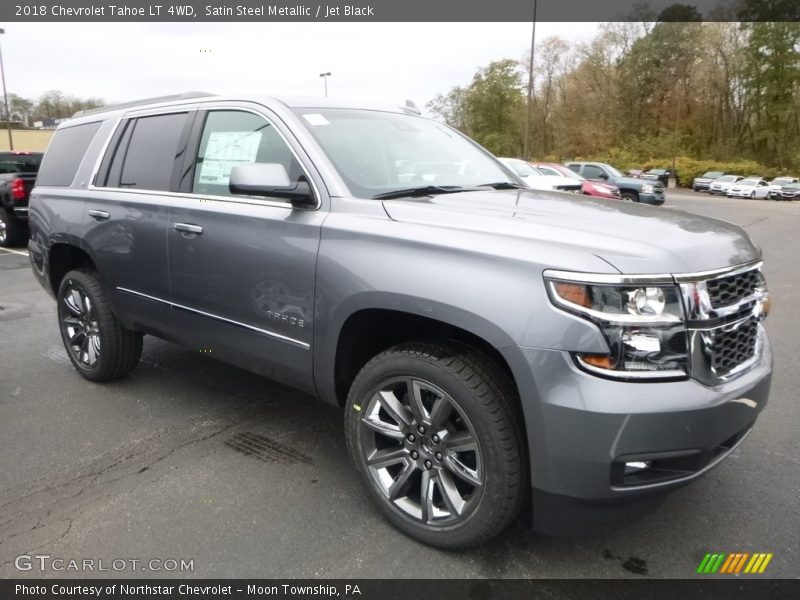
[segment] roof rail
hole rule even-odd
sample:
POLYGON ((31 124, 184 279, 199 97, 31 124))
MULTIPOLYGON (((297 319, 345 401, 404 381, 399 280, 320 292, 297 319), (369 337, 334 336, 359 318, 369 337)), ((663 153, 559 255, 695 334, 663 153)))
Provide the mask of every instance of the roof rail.
POLYGON ((188 99, 212 96, 212 94, 206 92, 192 91, 179 94, 168 95, 137 100, 85 110, 79 111, 74 114, 72 118, 106 112, 124 108, 127 108, 177 100, 188 99))

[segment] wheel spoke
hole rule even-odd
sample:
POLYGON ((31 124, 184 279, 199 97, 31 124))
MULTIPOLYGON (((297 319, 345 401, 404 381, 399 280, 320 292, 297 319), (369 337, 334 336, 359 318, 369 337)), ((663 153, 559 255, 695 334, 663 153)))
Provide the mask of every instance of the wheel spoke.
POLYGON ((476 487, 480 487, 482 484, 480 477, 477 471, 467 467, 454 456, 447 456, 445 459, 444 464, 448 469, 452 473, 468 483, 476 487))
POLYGON ((88 296, 88 295, 82 294, 81 295, 86 313, 87 318, 91 319, 92 313, 92 305, 91 301, 88 296))
POLYGON ((430 417, 431 423, 437 430, 443 429, 445 423, 452 413, 452 405, 449 399, 443 396, 439 396, 435 401, 432 408, 430 417))
POLYGON ((407 383, 408 399, 412 412, 417 423, 429 423, 430 417, 422 401, 422 384, 417 380, 408 378, 407 383))
POLYGON ((64 302, 70 312, 75 316, 79 317, 83 316, 83 312, 79 294, 78 294, 77 290, 71 289, 69 294, 64 296, 64 302))
POLYGON ((411 476, 416 470, 416 466, 411 462, 407 462, 405 466, 395 478, 388 490, 390 500, 393 501, 404 496, 409 486, 411 476))
POLYGON ((466 503, 459 492, 456 486, 451 474, 441 469, 437 469, 436 474, 436 482, 442 497, 451 515, 460 515, 463 511, 464 507, 466 503))
POLYGON ((459 431, 445 437, 443 441, 445 446, 452 452, 456 452, 477 451, 478 447, 476 441, 469 431, 459 431))
POLYGON ((433 519, 434 513, 433 495, 434 493, 435 481, 431 476, 431 472, 427 470, 422 471, 420 494, 421 520, 426 523, 433 519))
POLYGON ((380 434, 395 439, 400 440, 404 439, 405 435, 398 425, 386 422, 382 420, 376 415, 370 415, 363 418, 362 421, 367 427, 380 434))
POLYGON ((95 336, 89 336, 88 339, 87 350, 88 364, 91 365, 95 363, 97 358, 97 355, 93 338, 95 336))
POLYGON ((69 344, 72 346, 76 346, 82 343, 83 338, 85 334, 82 330, 76 329, 75 333, 69 338, 69 344))
POLYGON ((80 344, 79 355, 80 361, 89 364, 88 359, 88 337, 84 335, 82 339, 80 344))
POLYGON ((398 426, 403 429, 411 425, 413 419, 408 410, 391 391, 384 390, 377 393, 377 398, 381 405, 391 418, 395 420, 398 426))
POLYGON ((384 468, 401 462, 406 462, 406 458, 408 454, 407 450, 401 446, 400 447, 390 448, 379 450, 375 450, 367 459, 367 463, 371 468, 378 469, 384 468))

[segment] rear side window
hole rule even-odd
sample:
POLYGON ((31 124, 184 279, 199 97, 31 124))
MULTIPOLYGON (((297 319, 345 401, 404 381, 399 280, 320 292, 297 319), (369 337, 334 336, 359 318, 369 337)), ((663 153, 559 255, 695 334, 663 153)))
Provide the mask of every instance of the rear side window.
MULTIPOLYGON (((177 113, 138 118, 129 127, 130 133, 127 147, 123 146, 125 139, 117 152, 110 168, 111 173, 115 173, 121 166, 118 183, 110 178, 108 186, 159 191, 168 191, 171 186, 173 170, 180 141, 187 118, 187 113, 177 113)), ((126 130, 125 138, 129 137, 126 130)))
POLYGON ((100 126, 100 121, 57 130, 50 144, 40 167, 36 185, 49 186, 69 186, 73 181, 84 155, 100 126))

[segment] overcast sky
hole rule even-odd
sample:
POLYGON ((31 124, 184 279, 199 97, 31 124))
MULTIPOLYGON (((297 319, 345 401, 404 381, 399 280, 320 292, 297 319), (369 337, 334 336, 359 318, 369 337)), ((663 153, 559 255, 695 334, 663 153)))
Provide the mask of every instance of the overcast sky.
MULTIPOLYGON (((1 26, 7 31, 1 38, 8 91, 32 99, 53 88, 78 97, 93 96, 116 102, 193 90, 217 93, 250 93, 308 95, 323 95, 321 72, 330 71, 329 94, 337 97, 367 99, 382 103, 401 104, 409 98, 421 107, 438 93, 470 81, 477 68, 501 58, 520 59, 530 46, 531 25, 523 23, 368 23, 297 23, 101 24, 15 23, 1 26)), ((554 34, 575 42, 590 39, 598 27, 594 23, 538 23, 537 41, 554 34)))

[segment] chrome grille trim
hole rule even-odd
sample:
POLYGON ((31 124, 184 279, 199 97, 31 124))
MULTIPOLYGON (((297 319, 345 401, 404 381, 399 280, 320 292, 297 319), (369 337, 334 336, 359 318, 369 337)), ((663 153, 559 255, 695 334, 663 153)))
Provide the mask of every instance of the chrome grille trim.
POLYGON ((748 264, 696 275, 676 277, 680 287, 686 314, 691 376, 702 383, 713 385, 728 381, 745 372, 757 362, 760 354, 764 333, 760 323, 764 316, 763 308, 768 296, 764 278, 761 272, 761 260, 748 264), (723 285, 735 285, 735 293, 727 295, 719 293, 723 285))

